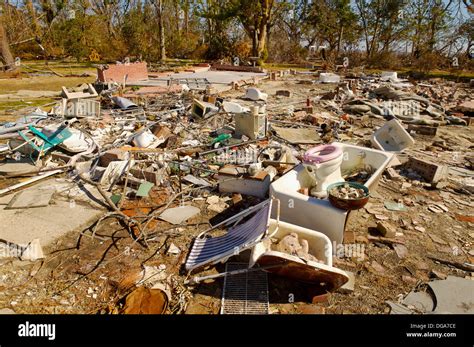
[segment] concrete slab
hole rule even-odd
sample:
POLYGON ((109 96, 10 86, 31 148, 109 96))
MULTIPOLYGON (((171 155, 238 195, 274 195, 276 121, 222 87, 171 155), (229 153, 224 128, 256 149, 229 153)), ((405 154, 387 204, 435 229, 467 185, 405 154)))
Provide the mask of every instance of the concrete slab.
POLYGON ((434 313, 444 314, 442 313, 465 314, 474 314, 474 282, 473 280, 452 276, 448 276, 447 280, 439 280, 433 281, 428 284, 435 294, 436 300, 436 307, 434 313))
POLYGON ((401 303, 407 306, 413 306, 418 310, 422 312, 431 312, 434 308, 434 304, 433 299, 430 294, 429 294, 425 292, 410 292, 407 296, 401 303))
POLYGON ((5 208, 6 209, 17 209, 32 208, 48 206, 52 197, 54 190, 44 191, 32 188, 30 189, 24 190, 16 194, 5 208))
POLYGON ((9 227, 0 229, 0 239, 18 244, 27 244, 33 240, 38 238, 43 247, 48 245, 58 238, 72 231, 80 230, 86 227, 96 218, 103 214, 104 210, 85 206, 77 205, 72 206, 69 202, 61 201, 57 201, 56 204, 44 207, 20 210, 5 210, 4 206, 0 206, 0 212, 2 224, 9 227))
POLYGON ((8 194, 10 195, 5 195, 0 197, 0 205, 8 205, 12 199, 14 195, 15 194, 8 194))

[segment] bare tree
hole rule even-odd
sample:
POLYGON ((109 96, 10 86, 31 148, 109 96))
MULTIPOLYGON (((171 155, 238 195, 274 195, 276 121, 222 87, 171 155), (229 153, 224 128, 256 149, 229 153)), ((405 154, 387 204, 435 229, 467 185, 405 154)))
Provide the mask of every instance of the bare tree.
POLYGON ((164 22, 163 13, 163 1, 165 0, 154 0, 153 2, 155 6, 157 14, 157 18, 159 34, 160 57, 160 60, 165 60, 166 58, 165 36, 164 22))
POLYGON ((15 69, 14 60, 12 53, 11 54, 8 38, 2 22, 0 18, 0 57, 5 65, 7 70, 13 70, 15 69))

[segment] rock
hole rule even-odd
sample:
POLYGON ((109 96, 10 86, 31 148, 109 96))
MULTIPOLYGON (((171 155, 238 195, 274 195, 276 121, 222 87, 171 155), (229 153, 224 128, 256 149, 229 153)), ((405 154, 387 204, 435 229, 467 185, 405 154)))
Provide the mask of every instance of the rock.
POLYGON ((403 182, 401 186, 401 189, 407 189, 413 186, 412 185, 412 184, 407 182, 403 182))
POLYGON ((378 273, 383 273, 385 272, 385 268, 377 262, 375 261, 376 260, 372 261, 371 265, 372 269, 376 271, 378 273))
POLYGON ((310 123, 314 125, 318 125, 319 124, 319 120, 320 120, 318 116, 314 114, 313 115, 312 113, 307 115, 306 120, 310 122, 310 123))
POLYGON ((448 245, 448 243, 442 239, 435 235, 430 233, 429 236, 433 241, 433 242, 437 243, 441 245, 448 245))
POLYGON ((393 226, 385 222, 378 222, 377 225, 377 229, 380 233, 381 235, 385 237, 392 238, 396 236, 396 232, 393 226))
POLYGON ((429 211, 436 213, 442 213, 443 211, 444 210, 439 207, 435 205, 429 205, 428 208, 429 211))
POLYGON ((43 259, 45 257, 43 251, 41 244, 39 239, 33 239, 28 245, 26 249, 21 255, 21 260, 30 260, 34 261, 39 259, 43 259))
POLYGON ((238 193, 234 193, 233 195, 232 193, 232 201, 234 205, 240 202, 241 200, 242 202, 242 195, 238 193))
POLYGON ((303 110, 302 111, 298 111, 294 112, 294 117, 297 119, 306 119, 307 115, 307 112, 303 110))
POLYGON ((462 103, 456 107, 456 110, 460 111, 464 113, 474 113, 474 102, 473 100, 469 100, 462 103))
POLYGON ((399 259, 401 259, 405 258, 408 254, 408 250, 404 245, 400 244, 393 244, 393 247, 399 259))
POLYGON ((419 226, 415 226, 414 229, 420 232, 424 233, 426 230, 424 227, 419 226))
POLYGON ((304 305, 300 306, 299 311, 300 314, 324 314, 326 313, 326 309, 323 307, 318 305, 310 304, 302 304, 304 305))
POLYGON ((167 253, 169 254, 176 255, 182 252, 181 251, 174 243, 171 243, 168 249, 167 253))
POLYGON ((396 181, 400 181, 404 178, 397 173, 395 169, 391 168, 387 168, 386 171, 388 177, 392 180, 396 181))
POLYGON ((426 271, 430 269, 429 265, 426 262, 422 261, 416 261, 416 263, 414 263, 415 267, 419 270, 426 271))
POLYGON ((370 106, 362 104, 357 105, 357 104, 353 105, 345 105, 343 108, 344 112, 351 113, 360 114, 369 112, 371 110, 370 106))
POLYGON ((442 280, 447 278, 447 274, 445 274, 441 272, 436 270, 432 270, 430 274, 430 277, 437 278, 435 279, 440 279, 442 280))
POLYGON ((375 217, 376 219, 381 220, 389 220, 389 217, 384 215, 376 214, 375 217))
POLYGON ((213 211, 219 213, 223 212, 223 211, 229 207, 230 206, 223 201, 217 196, 209 196, 206 201, 209 204, 208 209, 208 210, 213 211))
POLYGON ((439 181, 435 183, 430 184, 432 185, 430 186, 434 189, 442 189, 448 186, 450 184, 446 181, 439 181))

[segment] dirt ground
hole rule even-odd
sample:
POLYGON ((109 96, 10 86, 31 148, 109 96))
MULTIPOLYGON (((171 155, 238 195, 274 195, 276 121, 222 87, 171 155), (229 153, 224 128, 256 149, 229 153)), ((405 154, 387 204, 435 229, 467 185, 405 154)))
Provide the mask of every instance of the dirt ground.
MULTIPOLYGON (((402 176, 401 180, 392 180, 385 176, 380 180, 377 190, 372 192, 369 207, 351 212, 346 228, 344 245, 357 244, 363 251, 363 256, 334 256, 334 265, 355 274, 355 287, 353 292, 335 291, 319 302, 312 302, 315 288, 272 275, 268 275, 270 313, 292 314, 299 313, 354 314, 360 313, 385 314, 390 312, 386 300, 396 301, 414 289, 424 289, 430 278, 439 278, 448 275, 472 278, 470 273, 432 261, 429 256, 460 262, 473 262, 474 234, 472 211, 474 202, 468 191, 462 188, 462 177, 451 176, 444 188, 433 188, 430 184, 414 181, 402 176), (375 228, 381 217, 396 226, 397 238, 406 248, 406 252, 394 249, 393 245, 369 240, 369 235, 377 235, 375 228), (402 202, 407 211, 390 211, 383 207, 386 201, 402 202), (441 213, 430 210, 432 204, 441 204, 448 210, 441 213), (382 217, 371 210, 383 210, 382 217)), ((133 290, 134 284, 145 266, 166 266, 165 271, 171 283, 171 301, 167 313, 206 314, 218 314, 220 309, 223 283, 222 279, 193 286, 185 285, 184 281, 189 278, 182 268, 194 238, 209 227, 208 219, 216 214, 208 210, 205 201, 198 196, 193 199, 193 205, 201 208, 201 214, 187 221, 186 225, 173 226, 163 221, 157 221, 152 239, 147 248, 133 241, 125 228, 114 218, 104 220, 93 236, 90 228, 76 231, 58 240, 45 250, 46 258, 42 261, 32 262, 0 258, 0 308, 10 308, 17 313, 117 313, 125 296, 133 290), (167 253, 171 243, 182 251, 177 255, 167 253)), ((444 164, 465 168, 467 155, 473 151, 472 126, 441 126, 436 137, 415 135, 416 144, 398 158, 402 161, 412 154, 444 164), (444 141, 446 149, 432 145, 436 141, 444 141)), ((285 109, 291 104, 302 108, 308 95, 313 97, 331 90, 332 86, 312 85, 296 80, 264 82, 260 88, 269 94, 268 112, 285 109), (273 96, 279 88, 293 91, 290 100, 273 96)), ((350 135, 342 133, 342 140, 366 144, 374 126, 380 126, 385 121, 376 119, 366 126, 356 122, 350 135)), ((157 207, 170 197, 155 187, 151 198, 129 203, 132 209, 157 207)), ((223 96, 233 98, 243 95, 242 90, 226 92, 223 96)), ((223 272, 224 266, 220 265, 199 275, 223 272)), ((243 253, 234 260, 245 261, 248 254, 243 253)))

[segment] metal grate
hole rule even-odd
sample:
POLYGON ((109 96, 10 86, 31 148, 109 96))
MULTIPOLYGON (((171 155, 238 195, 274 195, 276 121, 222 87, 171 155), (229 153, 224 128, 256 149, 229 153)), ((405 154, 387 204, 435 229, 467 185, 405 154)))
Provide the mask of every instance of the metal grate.
MULTIPOLYGON (((253 270, 241 274, 233 275, 226 275, 224 279, 224 284, 221 309, 221 314, 268 314, 269 308, 267 273, 260 270, 253 270)), ((226 272, 244 269, 248 268, 248 264, 242 263, 234 263, 230 262, 226 264, 226 272)))

